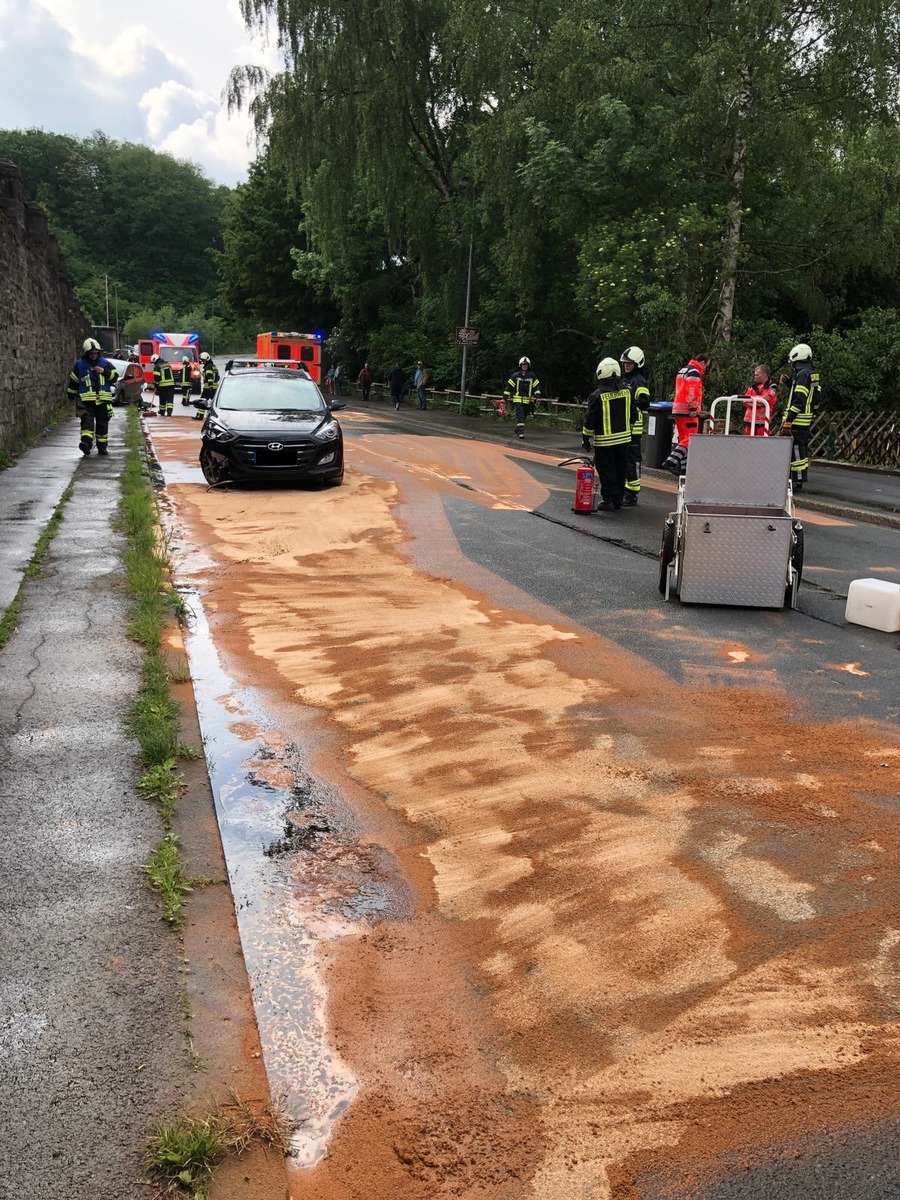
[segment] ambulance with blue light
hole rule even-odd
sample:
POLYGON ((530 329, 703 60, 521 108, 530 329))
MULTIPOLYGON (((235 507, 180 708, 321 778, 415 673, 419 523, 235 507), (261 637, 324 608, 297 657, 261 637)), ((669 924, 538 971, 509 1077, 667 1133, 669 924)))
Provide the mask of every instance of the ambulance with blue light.
POLYGON ((184 357, 191 359, 192 392, 197 393, 201 392, 200 336, 198 332, 186 333, 174 333, 159 331, 154 331, 148 339, 140 339, 137 348, 138 357, 143 368, 145 381, 151 385, 153 381, 153 355, 158 355, 160 359, 180 370, 184 357))

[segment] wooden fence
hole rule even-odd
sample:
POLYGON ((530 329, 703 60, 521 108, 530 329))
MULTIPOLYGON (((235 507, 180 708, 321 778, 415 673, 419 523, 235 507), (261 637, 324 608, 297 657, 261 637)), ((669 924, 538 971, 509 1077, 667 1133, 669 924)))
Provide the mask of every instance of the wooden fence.
POLYGON ((900 467, 900 410, 890 411, 855 411, 824 413, 815 420, 810 443, 813 457, 858 464, 894 468, 900 467))

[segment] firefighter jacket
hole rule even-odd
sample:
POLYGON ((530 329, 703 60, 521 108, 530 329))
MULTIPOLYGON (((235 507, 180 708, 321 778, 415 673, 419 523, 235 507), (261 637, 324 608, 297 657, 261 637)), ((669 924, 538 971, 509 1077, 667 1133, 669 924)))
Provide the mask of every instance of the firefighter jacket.
POLYGON ((769 433, 770 422, 773 414, 777 398, 776 387, 770 383, 766 385, 751 384, 746 390, 744 394, 747 399, 745 403, 744 424, 748 431, 751 426, 755 426, 757 434, 762 433, 766 435, 769 433), (758 401, 765 401, 768 405, 768 412, 766 408, 758 401), (758 403, 753 403, 754 398, 758 403))
POLYGON ((517 372, 509 377, 503 393, 504 397, 519 403, 529 403, 541 398, 540 383, 535 374, 530 370, 525 373, 517 372))
POLYGON ((109 361, 101 357, 93 365, 87 357, 83 356, 77 360, 70 374, 67 387, 67 397, 80 402, 112 404, 114 386, 119 374, 109 361))
POLYGON ((705 370, 705 365, 693 359, 676 374, 673 409, 673 416, 697 415, 701 411, 703 395, 703 377, 705 370))
POLYGON ((792 424, 799 427, 807 427, 811 424, 821 393, 819 374, 811 361, 798 364, 795 367, 786 409, 782 419, 783 424, 792 424))
POLYGON ((588 398, 584 424, 585 433, 591 437, 595 448, 629 444, 631 440, 635 408, 632 393, 623 380, 618 378, 601 380, 599 386, 588 398))
POLYGON ((153 380, 156 390, 163 389, 173 388, 175 384, 175 377, 171 364, 164 361, 159 361, 154 364, 153 375, 153 380))
POLYGON ((174 374, 176 385, 184 391, 192 389, 192 379, 191 375, 192 367, 191 363, 187 363, 175 368, 174 374))
POLYGON ((632 436, 638 438, 642 436, 644 431, 644 413, 649 409, 650 401, 650 393, 643 373, 637 368, 629 374, 623 374, 622 381, 631 393, 633 410, 632 436))
POLYGON ((203 390, 211 392, 217 387, 220 379, 219 372, 215 365, 212 362, 204 363, 202 377, 203 390))

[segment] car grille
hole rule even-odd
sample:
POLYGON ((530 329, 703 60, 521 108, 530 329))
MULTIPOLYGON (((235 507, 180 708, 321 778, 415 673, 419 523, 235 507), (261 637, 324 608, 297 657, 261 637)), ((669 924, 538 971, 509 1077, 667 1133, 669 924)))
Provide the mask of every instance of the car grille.
POLYGON ((241 441, 236 448, 246 464, 267 467, 307 466, 313 464, 318 448, 313 442, 284 443, 280 450, 271 450, 267 442, 259 441, 241 441))

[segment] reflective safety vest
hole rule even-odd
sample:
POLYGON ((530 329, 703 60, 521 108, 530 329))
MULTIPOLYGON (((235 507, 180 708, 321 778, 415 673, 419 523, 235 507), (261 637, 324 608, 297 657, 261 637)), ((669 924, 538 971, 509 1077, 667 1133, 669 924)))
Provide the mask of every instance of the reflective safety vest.
POLYGON ((789 423, 799 427, 810 427, 821 393, 819 373, 810 361, 796 365, 786 409, 783 418, 783 423, 789 423))
POLYGON ((768 436, 777 398, 775 386, 771 384, 765 385, 759 385, 753 384, 746 389, 745 395, 747 399, 745 403, 744 422, 747 432, 753 427, 756 436, 768 436), (768 402, 768 415, 766 409, 760 401, 768 402), (754 399, 758 402, 753 403, 754 399))
POLYGON ((154 384, 157 389, 173 388, 175 383, 174 373, 170 364, 164 361, 160 361, 154 364, 153 377, 154 384))
POLYGON ((674 392, 673 415, 697 415, 702 409, 704 365, 695 360, 690 360, 688 364, 677 373, 674 392))
POLYGON ((529 370, 524 374, 518 373, 511 376, 507 382, 504 392, 506 398, 521 402, 533 401, 541 396, 539 379, 529 370))
POLYGON ((79 399, 85 402, 111 404, 113 396, 113 387, 119 374, 109 361, 101 357, 93 365, 87 357, 81 357, 76 362, 70 374, 66 394, 73 399, 79 399))
POLYGON ((619 379, 601 381, 600 386, 589 396, 584 421, 584 430, 592 438, 594 448, 630 444, 632 433, 634 404, 631 390, 619 379))
POLYGON ((628 388, 631 393, 633 404, 633 412, 632 437, 642 437, 644 430, 644 413, 649 409, 650 401, 650 394, 644 376, 640 370, 636 369, 629 374, 623 375, 622 381, 628 388))

